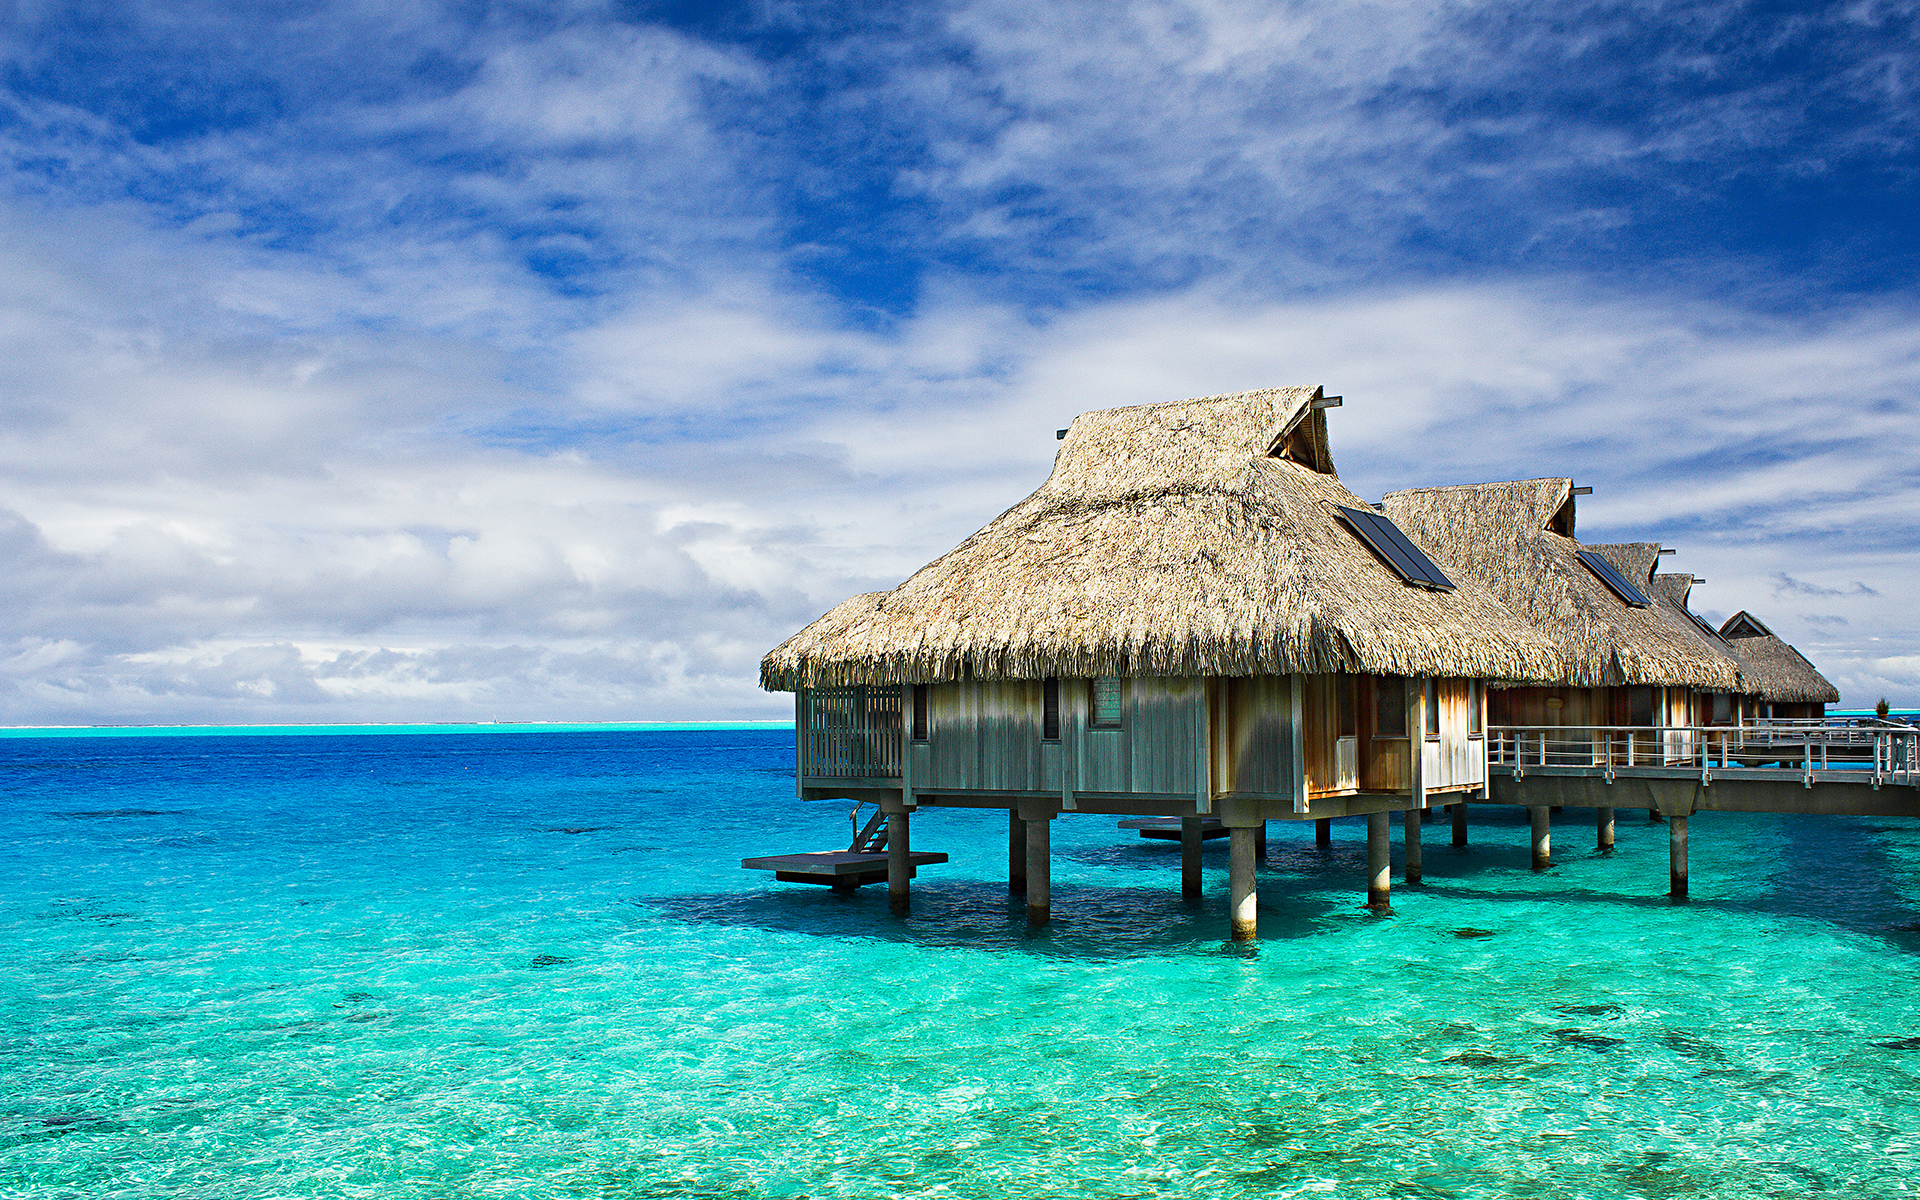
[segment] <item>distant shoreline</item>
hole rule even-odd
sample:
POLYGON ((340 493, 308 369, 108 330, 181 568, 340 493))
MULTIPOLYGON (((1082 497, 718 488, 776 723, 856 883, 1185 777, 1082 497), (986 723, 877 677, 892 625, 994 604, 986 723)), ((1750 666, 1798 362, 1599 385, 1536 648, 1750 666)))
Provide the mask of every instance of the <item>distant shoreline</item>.
POLYGON ((0 737, 257 736, 319 736, 348 734, 395 735, 430 733, 635 732, 755 730, 792 729, 792 719, 751 721, 619 722, 414 722, 306 724, 264 724, 38 725, 0 726, 0 737))

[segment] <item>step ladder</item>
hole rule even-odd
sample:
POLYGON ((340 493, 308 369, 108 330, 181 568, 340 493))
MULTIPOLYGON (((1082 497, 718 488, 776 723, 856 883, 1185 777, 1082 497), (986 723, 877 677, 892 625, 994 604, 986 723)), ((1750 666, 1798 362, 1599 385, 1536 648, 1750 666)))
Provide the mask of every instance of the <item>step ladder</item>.
POLYGON ((863 827, 859 826, 859 811, 865 805, 858 805, 849 815, 850 824, 856 826, 856 833, 849 848, 850 852, 874 853, 884 850, 887 843, 886 813, 876 807, 876 811, 863 827))

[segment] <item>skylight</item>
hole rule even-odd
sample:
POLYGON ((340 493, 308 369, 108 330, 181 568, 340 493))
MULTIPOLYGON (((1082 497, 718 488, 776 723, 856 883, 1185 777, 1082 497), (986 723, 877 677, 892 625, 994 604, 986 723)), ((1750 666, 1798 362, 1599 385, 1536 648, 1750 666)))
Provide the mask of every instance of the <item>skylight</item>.
POLYGON ((1434 590, 1454 590, 1455 586, 1424 553, 1409 540, 1390 519, 1378 513, 1336 506, 1336 510, 1343 521, 1405 582, 1434 590))

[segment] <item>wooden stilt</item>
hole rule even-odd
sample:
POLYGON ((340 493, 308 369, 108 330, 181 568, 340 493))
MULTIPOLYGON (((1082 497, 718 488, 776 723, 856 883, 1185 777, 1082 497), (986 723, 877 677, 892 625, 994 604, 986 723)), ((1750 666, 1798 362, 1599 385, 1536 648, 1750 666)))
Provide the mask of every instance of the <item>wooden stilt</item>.
POLYGON ((1046 925, 1050 919, 1050 819, 1043 819, 1027 822, 1026 839, 1026 894, 1028 923, 1032 926, 1046 925))
POLYGON ((1598 808, 1596 812, 1596 824, 1597 848, 1603 852, 1611 852, 1615 843, 1615 817, 1613 808, 1598 808))
POLYGON ((1022 820, 1016 807, 1009 810, 1008 861, 1009 892, 1013 894, 1024 894, 1027 889, 1027 835, 1026 822, 1022 820))
POLYGON ((1198 816, 1181 818, 1181 849, 1182 891, 1184 899, 1199 900, 1203 893, 1202 856, 1204 819, 1198 816))
POLYGON ((1255 832, 1253 828, 1235 826, 1230 833, 1230 858, 1231 936, 1233 941, 1247 941, 1257 937, 1257 895, 1255 885, 1255 832))
POLYGON ((1544 870, 1551 866, 1551 818, 1549 810, 1546 806, 1531 806, 1529 810, 1531 818, 1531 865, 1534 870, 1544 870))
POLYGON ((1408 809, 1404 815, 1403 830, 1405 881, 1411 885, 1422 881, 1422 842, 1424 814, 1429 810, 1418 810, 1408 809))
POLYGON ((1457 803, 1452 806, 1452 846, 1465 848, 1468 844, 1467 805, 1463 803, 1457 803))
POLYGON ((1331 841, 1330 831, 1331 821, 1323 818, 1315 821, 1315 829, 1316 847, 1324 849, 1330 847, 1331 841))
POLYGON ((1676 815, 1669 819, 1670 833, 1670 896, 1678 901, 1688 899, 1688 817, 1676 815))
POLYGON ((1388 813, 1380 812, 1367 815, 1368 899, 1368 906, 1378 911, 1385 911, 1390 905, 1391 878, 1388 813))
POLYGON ((887 831, 887 872, 890 910, 905 914, 910 909, 910 882, 913 874, 909 836, 909 815, 904 812, 895 812, 888 815, 887 831))

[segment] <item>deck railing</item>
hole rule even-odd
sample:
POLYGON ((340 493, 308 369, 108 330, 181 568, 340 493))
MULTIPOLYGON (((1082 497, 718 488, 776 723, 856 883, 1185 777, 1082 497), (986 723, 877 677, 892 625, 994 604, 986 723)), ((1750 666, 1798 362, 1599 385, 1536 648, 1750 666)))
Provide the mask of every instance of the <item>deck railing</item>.
POLYGON ((900 778, 903 746, 902 689, 898 686, 860 686, 847 688, 809 689, 801 692, 798 716, 802 734, 800 774, 807 778, 900 778))
POLYGON ((1710 783, 1713 769, 1758 768, 1798 773, 1810 786, 1816 771, 1860 771, 1862 780, 1876 787, 1886 783, 1920 786, 1920 729, 1900 723, 1848 718, 1832 720, 1774 719, 1734 726, 1490 726, 1487 732, 1488 765, 1508 767, 1518 779, 1530 768, 1602 769, 1610 781, 1618 768, 1679 768, 1700 771, 1702 783, 1710 783))

